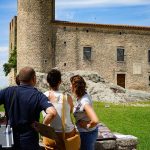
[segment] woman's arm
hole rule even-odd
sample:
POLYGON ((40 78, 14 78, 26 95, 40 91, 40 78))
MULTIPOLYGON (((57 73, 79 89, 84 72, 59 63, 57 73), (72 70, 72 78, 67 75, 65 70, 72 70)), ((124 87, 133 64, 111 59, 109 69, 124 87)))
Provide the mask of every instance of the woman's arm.
POLYGON ((96 126, 99 122, 99 120, 95 112, 91 106, 92 105, 86 104, 85 103, 84 109, 87 115, 90 120, 91 121, 82 121, 79 123, 82 128, 91 128, 96 126))
POLYGON ((87 124, 87 128, 91 128, 95 126, 99 123, 99 120, 95 112, 91 106, 92 105, 86 104, 85 104, 84 108, 87 115, 91 121, 87 124))

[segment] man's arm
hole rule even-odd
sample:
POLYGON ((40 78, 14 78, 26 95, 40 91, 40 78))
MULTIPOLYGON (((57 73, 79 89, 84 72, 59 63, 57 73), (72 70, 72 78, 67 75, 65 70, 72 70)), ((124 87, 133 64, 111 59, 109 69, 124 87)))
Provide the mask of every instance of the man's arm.
POLYGON ((47 125, 50 124, 50 123, 57 114, 57 113, 56 109, 52 106, 50 107, 48 107, 45 112, 46 112, 46 115, 44 119, 43 124, 47 125))

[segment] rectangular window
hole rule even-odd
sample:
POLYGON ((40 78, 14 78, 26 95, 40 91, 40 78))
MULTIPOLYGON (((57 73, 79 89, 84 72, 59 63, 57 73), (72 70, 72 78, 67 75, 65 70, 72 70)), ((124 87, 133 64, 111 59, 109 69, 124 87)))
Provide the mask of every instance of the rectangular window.
POLYGON ((150 50, 148 50, 148 62, 150 62, 150 50))
POLYGON ((124 48, 117 48, 117 61, 124 61, 124 48))
POLYGON ((91 60, 91 47, 83 47, 83 58, 86 60, 91 60))

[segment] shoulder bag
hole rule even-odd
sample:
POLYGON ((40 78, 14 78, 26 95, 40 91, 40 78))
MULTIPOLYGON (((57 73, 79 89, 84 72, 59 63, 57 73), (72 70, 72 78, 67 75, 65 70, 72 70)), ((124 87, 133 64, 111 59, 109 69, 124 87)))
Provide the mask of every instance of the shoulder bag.
POLYGON ((65 137, 65 96, 63 93, 63 101, 62 106, 63 104, 62 111, 62 122, 63 136, 64 141, 66 150, 79 150, 80 148, 80 144, 81 140, 80 142, 80 137, 79 133, 75 132, 77 133, 72 137, 68 138, 65 137))
POLYGON ((14 99, 16 95, 16 90, 14 90, 13 95, 11 99, 11 103, 10 108, 7 116, 5 112, 5 116, 1 117, 0 115, 0 147, 3 148, 9 148, 13 147, 14 144, 13 133, 12 127, 10 125, 10 121, 8 117, 9 116, 11 116, 12 107, 14 102, 14 99))

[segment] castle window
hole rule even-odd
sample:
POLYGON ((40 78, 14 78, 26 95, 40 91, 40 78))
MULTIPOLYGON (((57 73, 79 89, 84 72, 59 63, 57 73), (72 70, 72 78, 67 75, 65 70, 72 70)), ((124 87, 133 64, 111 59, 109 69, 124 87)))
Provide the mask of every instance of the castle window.
POLYGON ((10 24, 10 32, 11 30, 11 22, 10 24))
POLYGON ((48 60, 46 59, 44 59, 44 64, 46 64, 48 60))
POLYGON ((150 64, 150 50, 148 50, 148 61, 150 64))
POLYGON ((150 85, 150 75, 149 77, 149 87, 150 85))
POLYGON ((11 51, 12 49, 12 42, 11 44, 11 51))
POLYGON ((91 60, 91 47, 83 47, 83 58, 86 60, 91 60))
POLYGON ((124 52, 124 48, 117 48, 117 61, 124 61, 124 55, 125 57, 124 52))

